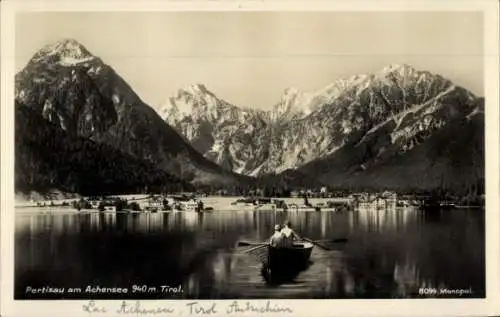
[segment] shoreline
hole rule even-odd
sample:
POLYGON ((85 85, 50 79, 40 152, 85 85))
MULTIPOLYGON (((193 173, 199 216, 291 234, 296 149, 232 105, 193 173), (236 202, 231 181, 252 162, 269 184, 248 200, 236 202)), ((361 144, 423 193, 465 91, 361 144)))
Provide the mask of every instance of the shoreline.
MULTIPOLYGON (((87 209, 77 210, 71 207, 59 206, 49 206, 45 207, 31 206, 14 206, 15 212, 17 214, 98 214, 159 214, 182 213, 203 213, 226 212, 246 212, 250 211, 269 212, 277 212, 281 213, 286 211, 281 210, 261 209, 262 210, 257 209, 231 208, 215 209, 203 212, 199 212, 192 210, 178 210, 158 211, 154 212, 148 211, 134 211, 130 210, 116 211, 100 211, 96 209, 87 209)), ((424 212, 426 211, 419 208, 403 208, 405 207, 394 210, 350 210, 346 212, 398 212, 417 211, 424 212)), ((469 209, 470 210, 485 210, 484 206, 457 206, 454 208, 437 210, 437 211, 450 212, 469 209)), ((326 209, 328 210, 291 210, 285 212, 292 213, 317 212, 332 212, 337 213, 341 211, 326 209)))
MULTIPOLYGON (((145 210, 148 198, 147 194, 129 194, 125 195, 115 195, 109 197, 122 199, 130 202, 137 202, 142 210, 138 211, 134 211, 126 209, 118 212, 109 210, 103 211, 96 210, 97 208, 78 210, 73 207, 73 202, 83 199, 87 200, 91 197, 86 197, 55 200, 15 200, 14 205, 15 213, 34 214, 54 214, 56 213, 63 214, 115 213, 130 214, 153 213, 163 213, 188 212, 192 210, 177 211, 179 210, 161 211, 153 212, 145 210)), ((199 198, 202 200, 206 207, 212 207, 212 209, 204 212, 231 212, 254 211, 274 211, 267 207, 254 208, 258 206, 236 206, 232 205, 233 202, 246 197, 240 196, 204 196, 199 198)), ((324 204, 332 200, 344 200, 348 197, 315 197, 313 198, 308 198, 309 202, 314 205, 323 205, 319 211, 322 212, 338 212, 341 210, 330 210, 324 204)), ((448 211, 469 209, 470 210, 485 210, 485 206, 477 205, 456 205, 450 208, 437 209, 436 211, 448 211)), ((302 206, 304 201, 303 198, 297 197, 277 198, 271 198, 285 201, 289 205, 295 205, 302 206)), ((395 212, 408 211, 424 211, 418 206, 397 206, 395 212)), ((317 210, 297 210, 293 208, 288 208, 287 212, 311 212, 317 210)), ((383 209, 379 211, 394 212, 391 210, 387 209, 383 209)), ((279 208, 274 212, 285 212, 279 208)), ((376 212, 376 209, 366 211, 376 212)), ((356 211, 351 208, 348 212, 356 211)))

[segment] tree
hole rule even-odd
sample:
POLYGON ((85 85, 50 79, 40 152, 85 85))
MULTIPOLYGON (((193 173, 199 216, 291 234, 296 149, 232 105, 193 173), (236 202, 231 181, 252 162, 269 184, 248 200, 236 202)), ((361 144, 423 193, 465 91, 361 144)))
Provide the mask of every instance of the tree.
POLYGON ((104 211, 105 209, 105 205, 103 201, 101 201, 98 206, 98 210, 100 211, 104 211))
POLYGON ((114 205, 116 209, 116 211, 121 211, 126 208, 127 208, 127 201, 119 198, 118 198, 114 201, 114 205))
POLYGON ((140 211, 141 209, 138 203, 137 202, 133 202, 129 204, 129 208, 134 211, 140 211))

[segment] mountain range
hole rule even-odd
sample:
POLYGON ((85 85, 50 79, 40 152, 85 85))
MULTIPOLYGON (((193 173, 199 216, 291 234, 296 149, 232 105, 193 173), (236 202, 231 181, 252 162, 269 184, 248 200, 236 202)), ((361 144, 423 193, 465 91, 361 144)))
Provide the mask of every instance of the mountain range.
POLYGON ((484 100, 441 76, 406 65, 391 65, 375 73, 334 80, 330 85, 311 93, 305 93, 293 88, 286 89, 278 102, 267 111, 233 105, 213 93, 203 84, 193 84, 180 90, 155 110, 143 102, 132 89, 113 69, 75 40, 65 39, 40 49, 16 76, 16 188, 25 190, 53 187, 76 191, 92 191, 88 184, 103 184, 97 191, 132 191, 150 186, 157 188, 199 186, 224 187, 265 185, 297 187, 331 186, 341 188, 358 188, 416 190, 446 187, 458 190, 484 189, 484 100), (24 121, 33 123, 24 127, 17 125, 24 121), (113 163, 102 163, 107 155, 113 163), (96 172, 91 176, 84 172, 91 169, 96 172), (56 145, 51 142, 52 137, 60 142, 56 145))
POLYGON ((376 73, 353 76, 349 78, 336 80, 330 85, 312 93, 303 93, 291 88, 285 90, 279 102, 270 110, 254 110, 229 104, 202 85, 198 84, 182 89, 158 108, 159 115, 188 140, 204 156, 227 169, 239 173, 267 178, 271 175, 294 171, 333 186, 417 188, 421 189, 438 187, 445 183, 461 186, 463 180, 460 174, 464 169, 473 170, 478 169, 467 184, 475 184, 483 179, 484 162, 484 100, 440 75, 418 70, 408 64, 388 66, 376 73), (454 170, 455 165, 446 163, 456 155, 462 157, 461 165, 454 170), (434 143, 439 144, 439 149, 451 147, 448 152, 431 151, 437 147, 434 143), (410 175, 416 180, 411 182, 402 175, 410 175), (471 132, 476 138, 470 138, 471 132))

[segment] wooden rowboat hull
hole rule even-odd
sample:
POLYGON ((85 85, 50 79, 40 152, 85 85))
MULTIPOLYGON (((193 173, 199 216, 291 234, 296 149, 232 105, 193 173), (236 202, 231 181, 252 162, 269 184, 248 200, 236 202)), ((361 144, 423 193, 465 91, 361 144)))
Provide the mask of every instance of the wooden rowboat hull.
POLYGON ((313 244, 307 242, 302 243, 296 243, 293 248, 276 248, 269 246, 268 249, 268 253, 267 266, 272 270, 284 270, 288 268, 299 270, 307 267, 313 248, 313 244))
POLYGON ((292 248, 279 248, 267 247, 266 257, 262 259, 263 267, 262 265, 261 273, 268 284, 280 284, 294 279, 302 271, 308 268, 313 247, 313 244, 306 242, 304 243, 298 243, 292 248))

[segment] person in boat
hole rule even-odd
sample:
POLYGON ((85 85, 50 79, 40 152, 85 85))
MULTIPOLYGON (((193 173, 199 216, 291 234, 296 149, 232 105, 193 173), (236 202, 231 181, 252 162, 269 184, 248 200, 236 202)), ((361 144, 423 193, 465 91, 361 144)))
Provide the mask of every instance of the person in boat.
POLYGON ((299 235, 295 233, 295 232, 292 228, 291 222, 287 220, 285 222, 281 231, 283 241, 282 246, 288 248, 292 248, 295 241, 297 241, 297 242, 302 240, 299 235))
POLYGON ((274 228, 274 233, 271 238, 270 241, 270 246, 275 248, 279 248, 282 247, 283 237, 283 235, 281 231, 281 226, 278 224, 276 224, 274 228))

